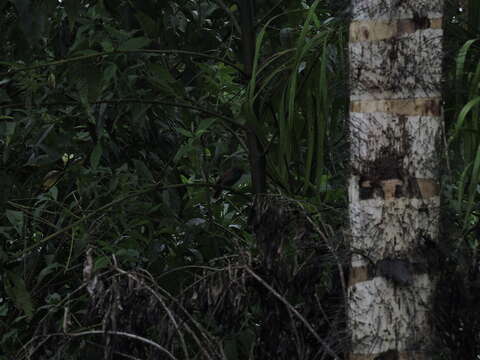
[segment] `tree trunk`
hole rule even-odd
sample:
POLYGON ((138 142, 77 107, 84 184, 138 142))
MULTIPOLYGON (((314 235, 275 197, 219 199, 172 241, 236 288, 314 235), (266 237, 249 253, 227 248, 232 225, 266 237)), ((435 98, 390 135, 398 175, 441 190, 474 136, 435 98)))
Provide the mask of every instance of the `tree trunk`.
MULTIPOLYGON (((244 0, 238 3, 240 12, 240 25, 242 32, 242 46, 244 66, 244 70, 248 80, 252 77, 253 65, 255 54, 255 2, 252 0, 244 0)), ((251 172, 252 186, 253 193, 257 195, 266 193, 266 164, 265 153, 262 144, 256 134, 255 130, 252 126, 248 125, 247 142, 251 172)), ((255 115, 258 116, 258 104, 254 103, 255 115)))
POLYGON ((442 114, 441 96, 443 0, 352 0, 352 22, 350 28, 350 71, 351 91, 350 100, 351 174, 349 184, 352 261, 349 282, 349 327, 351 335, 350 360, 385 359, 432 359, 432 334, 431 313, 436 270, 428 255, 435 250, 438 234, 440 200, 438 167, 441 144, 442 114))

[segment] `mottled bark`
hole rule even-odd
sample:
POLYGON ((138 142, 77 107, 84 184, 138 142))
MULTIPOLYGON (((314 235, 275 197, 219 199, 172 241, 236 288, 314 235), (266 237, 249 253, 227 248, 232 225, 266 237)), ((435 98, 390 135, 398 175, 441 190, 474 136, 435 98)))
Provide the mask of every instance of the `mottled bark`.
POLYGON ((431 305, 435 280, 435 269, 428 263, 426 253, 437 240, 439 216, 439 179, 438 172, 440 148, 442 112, 441 106, 442 32, 443 0, 352 0, 352 22, 350 28, 350 60, 351 102, 350 115, 351 161, 352 171, 349 184, 352 261, 349 283, 349 325, 352 341, 349 359, 432 359, 431 305))

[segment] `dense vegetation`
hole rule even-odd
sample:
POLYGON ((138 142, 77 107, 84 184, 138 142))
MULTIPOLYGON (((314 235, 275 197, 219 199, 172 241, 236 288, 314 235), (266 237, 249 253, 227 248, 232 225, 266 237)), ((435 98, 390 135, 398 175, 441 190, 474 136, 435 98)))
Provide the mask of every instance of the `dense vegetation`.
MULTIPOLYGON (((244 22, 234 1, 74 0, 0 0, 0 37, 2 48, 0 87, 0 205, 0 359, 168 358, 179 359, 320 359, 342 354, 348 344, 344 323, 344 289, 348 260, 348 230, 346 226, 348 138, 346 128, 348 105, 346 30, 348 23, 347 1, 256 0, 255 47, 251 71, 247 70, 248 47, 241 35, 244 22), (251 188, 248 133, 255 132, 266 158, 267 196, 255 197, 251 188), (234 166, 246 171, 234 186, 227 186, 217 199, 214 195, 217 178, 234 166)), ((456 2, 447 3, 445 79, 445 148, 443 180, 443 225, 440 245, 431 248, 442 269, 437 298, 438 357, 442 359, 474 359, 480 352, 480 320, 476 306, 480 298, 479 248, 480 120, 480 5, 476 0, 456 2)))

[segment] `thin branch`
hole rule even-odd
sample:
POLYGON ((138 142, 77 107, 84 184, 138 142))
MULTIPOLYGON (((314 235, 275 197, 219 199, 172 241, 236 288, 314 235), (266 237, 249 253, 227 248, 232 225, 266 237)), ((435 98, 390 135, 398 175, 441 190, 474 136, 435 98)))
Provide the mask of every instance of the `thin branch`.
MULTIPOLYGON (((245 131, 247 131, 247 129, 244 125, 240 124, 234 120, 221 114, 204 109, 194 105, 189 104, 161 101, 148 100, 136 99, 119 99, 115 100, 102 100, 90 102, 91 104, 112 103, 118 104, 119 103, 127 103, 131 102, 152 104, 169 106, 185 108, 198 111, 214 117, 220 118, 226 122, 240 128, 245 131)), ((237 140, 246 151, 247 147, 240 136, 237 131, 227 126, 226 128, 237 140)), ((39 104, 37 105, 48 106, 75 105, 79 102, 70 101, 64 102, 55 102, 39 104)), ((0 105, 0 109, 9 108, 19 107, 23 107, 26 105, 23 103, 16 103, 14 104, 0 105)))
MULTIPOLYGON (((128 99, 99 100, 90 102, 90 104, 103 104, 101 103, 110 104, 135 103, 170 106, 195 110, 213 117, 216 117, 244 130, 247 130, 245 126, 237 122, 231 118, 215 112, 194 105, 183 103, 170 102, 166 101, 148 100, 132 98, 126 98, 128 99)), ((63 102, 57 102, 41 103, 36 106, 51 106, 72 105, 76 105, 80 102, 70 101, 65 101, 63 102)), ((0 105, 0 109, 20 107, 24 107, 26 105, 23 103, 15 103, 13 104, 0 105)))
MULTIPOLYGON (((141 359, 128 354, 117 351, 113 351, 114 354, 124 357, 128 359, 135 360, 143 360, 141 359)), ((104 349, 108 348, 104 345, 98 344, 92 341, 86 341, 86 343, 98 348, 106 350, 104 349)))
POLYGON ((230 66, 240 72, 244 77, 246 75, 243 70, 234 63, 216 56, 185 50, 164 50, 142 49, 136 50, 118 50, 106 52, 100 52, 93 54, 84 55, 50 62, 35 65, 21 68, 13 69, 7 72, 0 73, 0 77, 10 76, 19 72, 28 71, 46 67, 61 65, 73 62, 92 59, 107 56, 121 54, 136 54, 141 53, 162 55, 167 54, 181 54, 215 60, 230 66))
POLYGON ((245 270, 253 277, 258 281, 266 288, 281 302, 304 324, 309 331, 315 338, 324 348, 328 354, 332 356, 335 360, 339 360, 339 357, 331 348, 318 334, 308 321, 283 297, 274 289, 259 276, 254 272, 247 266, 245 266, 245 270))
POLYGON ((159 344, 153 341, 143 337, 133 334, 125 332, 119 331, 88 330, 90 331, 86 331, 74 333, 67 333, 64 335, 75 337, 79 336, 96 335, 117 335, 135 339, 136 340, 146 343, 154 347, 167 355, 170 359, 179 360, 165 348, 159 344))
MULTIPOLYGON (((186 359, 191 359, 188 352, 186 343, 182 332, 176 318, 171 310, 164 301, 151 287, 146 284, 142 285, 156 298, 167 314, 175 328, 179 336, 183 351, 186 359)), ((133 274, 122 269, 118 265, 117 259, 113 253, 113 262, 115 270, 131 279, 137 283, 141 283, 142 281, 133 274)), ((201 346, 201 344, 198 345, 201 346)))
MULTIPOLYGON (((37 248, 45 243, 77 226, 83 222, 114 206, 119 204, 124 201, 147 193, 151 191, 161 191, 170 189, 174 189, 190 187, 198 187, 225 188, 216 184, 206 183, 177 184, 162 186, 158 183, 146 188, 124 196, 113 201, 95 210, 63 228, 49 235, 14 255, 18 259, 23 258, 23 255, 37 248)), ((228 189, 232 192, 246 196, 246 194, 230 189, 228 189)), ((10 205, 10 200, 6 203, 10 205)))

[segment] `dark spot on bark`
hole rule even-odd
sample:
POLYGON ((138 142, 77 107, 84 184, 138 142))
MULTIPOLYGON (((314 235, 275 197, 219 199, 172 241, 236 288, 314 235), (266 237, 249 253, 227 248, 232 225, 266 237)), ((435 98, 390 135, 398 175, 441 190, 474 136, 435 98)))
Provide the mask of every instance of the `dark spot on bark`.
POLYGON ((413 284, 413 277, 412 266, 408 260, 396 259, 390 259, 389 258, 378 261, 376 265, 377 273, 382 276, 396 284, 402 286, 407 286, 413 284))
POLYGON ((374 187, 372 184, 372 180, 365 176, 361 176, 360 178, 359 185, 359 196, 361 200, 364 200, 373 198, 374 194, 374 187))
POLYGON ((374 192, 374 191, 373 187, 368 188, 362 187, 360 187, 360 191, 359 194, 360 200, 364 200, 373 198, 374 192))
POLYGON ((413 21, 415 25, 415 30, 424 29, 430 28, 431 24, 431 23, 428 17, 426 16, 422 16, 415 12, 413 15, 413 21))
POLYGON ((400 198, 405 196, 403 189, 404 188, 400 185, 397 185, 395 189, 395 195, 394 193, 395 198, 400 198))
POLYGON ((413 270, 415 274, 424 274, 428 272, 429 267, 427 262, 418 262, 412 264, 413 270))
POLYGON ((419 212, 422 213, 424 213, 428 215, 429 214, 429 210, 427 206, 423 206, 419 208, 419 212))
POLYGON ((421 198, 421 194, 419 186, 417 180, 414 178, 408 178, 407 183, 406 190, 407 194, 404 195, 408 197, 411 198, 421 198))
POLYGON ((425 103, 425 112, 426 114, 430 114, 434 116, 440 116, 441 111, 440 110, 440 102, 437 100, 430 100, 425 103))
POLYGON ((360 65, 357 69, 356 74, 356 79, 360 79, 362 72, 362 68, 360 65))
POLYGON ((437 242, 433 240, 426 230, 421 230, 418 241, 419 244, 417 253, 418 252, 422 258, 424 269, 419 269, 418 266, 414 268, 416 273, 435 272, 441 269, 443 265, 444 260, 449 256, 449 252, 443 251, 437 242))
MULTIPOLYGON (((385 195, 382 186, 382 181, 387 180, 393 180, 398 179, 404 184, 403 155, 397 153, 389 147, 386 147, 379 152, 382 154, 377 160, 371 161, 365 163, 366 170, 360 177, 359 185, 360 191, 360 200, 368 199, 376 197, 384 198, 385 195)), ((393 195, 397 198, 405 196, 404 185, 398 184, 395 188, 395 192, 393 195)))
POLYGON ((391 61, 395 61, 397 58, 397 52, 395 48, 392 48, 389 52, 388 56, 391 61))
POLYGON ((365 39, 369 39, 369 31, 367 29, 363 29, 363 35, 365 39))
POLYGON ((402 167, 402 157, 398 154, 392 153, 390 149, 385 149, 384 155, 373 162, 370 167, 371 171, 375 174, 371 177, 377 180, 377 182, 382 180, 401 179, 402 167))
POLYGON ((387 351, 382 353, 374 358, 374 360, 399 360, 399 355, 397 350, 389 350, 387 351))

